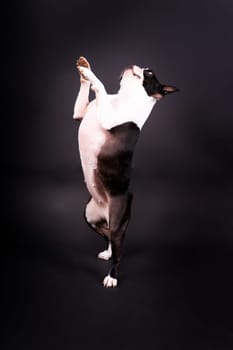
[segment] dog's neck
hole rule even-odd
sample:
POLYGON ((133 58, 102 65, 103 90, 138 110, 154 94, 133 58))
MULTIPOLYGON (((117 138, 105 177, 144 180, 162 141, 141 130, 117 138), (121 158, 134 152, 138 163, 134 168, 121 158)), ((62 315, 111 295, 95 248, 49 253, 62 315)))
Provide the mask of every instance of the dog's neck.
POLYGON ((126 86, 122 86, 116 95, 113 95, 113 102, 115 106, 115 110, 111 114, 111 119, 108 114, 107 119, 109 119, 105 121, 106 125, 108 128, 117 126, 126 122, 133 122, 141 129, 148 118, 157 100, 148 96, 142 89, 135 87, 131 90, 126 86))
POLYGON ((118 94, 123 96, 123 95, 127 96, 131 96, 129 97, 136 95, 141 97, 147 95, 145 90, 143 86, 139 84, 135 84, 133 81, 129 80, 130 81, 124 81, 124 83, 121 83, 120 88, 118 92, 118 94))

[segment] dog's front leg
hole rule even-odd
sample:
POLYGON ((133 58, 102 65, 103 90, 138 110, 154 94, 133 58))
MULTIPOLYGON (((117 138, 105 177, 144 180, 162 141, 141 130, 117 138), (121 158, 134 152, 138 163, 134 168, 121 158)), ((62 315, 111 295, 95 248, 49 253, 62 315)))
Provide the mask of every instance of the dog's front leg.
POLYGON ((90 69, 90 65, 88 61, 87 61, 85 57, 81 56, 76 62, 76 66, 79 71, 80 75, 80 89, 78 95, 76 99, 74 108, 73 119, 81 119, 85 116, 86 109, 89 103, 90 82, 83 77, 80 71, 80 67, 85 67, 90 69))
POLYGON ((91 70, 85 67, 80 67, 80 72, 83 77, 91 83, 91 89, 95 92, 97 108, 97 117, 99 121, 101 126, 105 129, 109 129, 112 127, 111 124, 111 106, 109 100, 108 95, 103 84, 95 75, 91 70))

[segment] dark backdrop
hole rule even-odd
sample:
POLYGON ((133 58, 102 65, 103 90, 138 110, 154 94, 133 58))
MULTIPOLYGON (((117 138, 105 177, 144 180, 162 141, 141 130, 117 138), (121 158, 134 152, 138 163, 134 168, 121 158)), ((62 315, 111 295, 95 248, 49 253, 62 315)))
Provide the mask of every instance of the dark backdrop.
POLYGON ((232 186, 233 135, 232 102, 232 61, 233 4, 230 0, 174 1, 79 1, 40 0, 19 2, 11 1, 3 5, 2 78, 2 195, 3 217, 2 244, 3 248, 2 291, 2 349, 119 349, 135 349, 152 347, 159 350, 173 349, 226 350, 233 348, 233 295, 232 186), (135 195, 133 215, 126 239, 119 288, 106 291, 100 283, 110 265, 96 260, 95 255, 103 246, 101 239, 91 232, 84 222, 82 216, 84 204, 88 196, 83 183, 77 145, 78 123, 72 120, 73 106, 79 87, 79 79, 74 63, 79 55, 85 55, 90 61, 95 72, 104 83, 110 93, 117 92, 119 74, 126 65, 135 64, 153 68, 161 82, 175 85, 182 90, 178 93, 167 97, 156 105, 142 132, 134 159, 133 186, 135 195))

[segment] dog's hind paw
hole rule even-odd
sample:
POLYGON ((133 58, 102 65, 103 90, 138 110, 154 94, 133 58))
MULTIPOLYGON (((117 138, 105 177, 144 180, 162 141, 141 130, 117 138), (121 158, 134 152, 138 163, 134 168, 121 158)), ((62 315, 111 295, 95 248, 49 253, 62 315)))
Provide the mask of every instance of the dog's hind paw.
POLYGON ((98 258, 104 260, 108 260, 110 259, 112 255, 108 250, 105 250, 103 251, 98 254, 98 258))
POLYGON ((97 257, 100 259, 105 260, 109 260, 112 256, 112 252, 111 243, 109 243, 108 247, 109 248, 99 253, 97 257))
POLYGON ((104 278, 103 283, 104 287, 109 288, 115 288, 117 285, 117 279, 113 278, 109 275, 108 275, 104 278))

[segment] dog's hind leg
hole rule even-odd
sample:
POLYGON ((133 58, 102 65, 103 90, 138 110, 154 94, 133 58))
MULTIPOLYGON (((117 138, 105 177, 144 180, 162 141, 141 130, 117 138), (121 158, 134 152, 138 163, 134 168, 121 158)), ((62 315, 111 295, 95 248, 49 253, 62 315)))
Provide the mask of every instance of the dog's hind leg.
POLYGON ((109 260, 112 256, 112 249, 110 237, 110 233, 108 224, 107 215, 107 209, 104 207, 96 203, 96 201, 92 198, 91 198, 88 203, 86 207, 84 215, 86 220, 88 224, 93 230, 99 234, 106 240, 107 244, 107 249, 106 249, 98 254, 97 257, 103 260, 109 260))
POLYGON ((108 245, 106 250, 103 251, 98 254, 98 258, 104 260, 109 260, 112 256, 112 244, 110 240, 107 240, 108 245))
POLYGON ((117 281, 119 270, 120 263, 122 254, 123 242, 125 235, 126 230, 129 222, 131 209, 132 199, 133 197, 131 193, 130 194, 113 197, 111 200, 110 209, 110 229, 109 227, 111 238, 112 254, 113 262, 112 267, 108 275, 104 278, 103 283, 105 287, 117 287, 117 281))
POLYGON ((89 69, 90 69, 90 65, 86 58, 81 56, 76 62, 76 66, 79 71, 80 75, 80 89, 78 95, 76 99, 74 108, 73 119, 82 119, 85 114, 86 109, 89 103, 90 82, 84 78, 80 70, 81 67, 85 67, 89 69))

